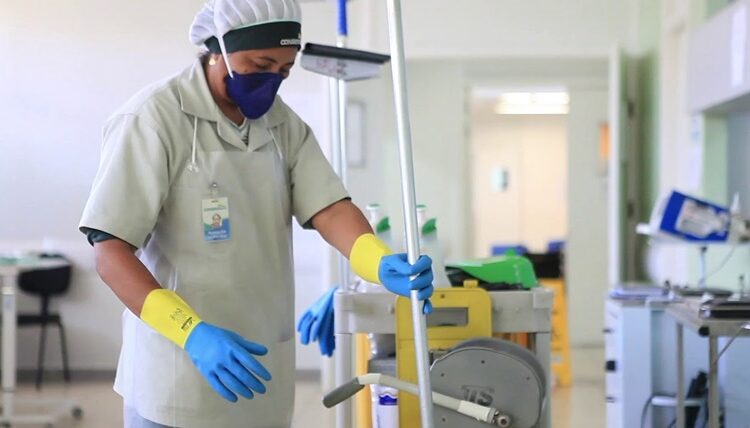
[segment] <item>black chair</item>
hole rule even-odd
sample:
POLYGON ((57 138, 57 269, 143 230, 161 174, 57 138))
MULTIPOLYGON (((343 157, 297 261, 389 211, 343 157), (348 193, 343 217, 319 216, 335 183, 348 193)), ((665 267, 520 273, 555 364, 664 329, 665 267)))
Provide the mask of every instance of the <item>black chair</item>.
MULTIPOLYGON (((22 272, 18 278, 18 285, 21 290, 40 297, 40 313, 18 313, 18 327, 40 325, 41 329, 38 354, 38 366, 36 376, 36 388, 40 389, 42 383, 47 324, 57 325, 60 337, 65 382, 70 382, 67 348, 64 329, 60 314, 50 312, 50 301, 53 296, 60 295, 66 292, 70 286, 71 274, 71 265, 60 267, 22 272)), ((42 258, 57 258, 66 260, 62 255, 44 254, 42 258)))

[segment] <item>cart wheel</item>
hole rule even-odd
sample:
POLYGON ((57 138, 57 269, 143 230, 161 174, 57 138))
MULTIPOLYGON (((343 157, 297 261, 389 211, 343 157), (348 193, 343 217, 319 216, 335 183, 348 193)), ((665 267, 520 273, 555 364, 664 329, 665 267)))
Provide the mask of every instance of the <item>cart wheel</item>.
POLYGON ((0 427, 5 428, 11 428, 11 423, 9 422, 4 422, 0 424, 0 427))
POLYGON ((47 423, 45 426, 45 428, 55 428, 55 425, 52 423, 47 423))
POLYGON ((83 418, 84 414, 84 412, 82 408, 77 406, 72 409, 72 416, 73 416, 75 420, 80 420, 83 418))

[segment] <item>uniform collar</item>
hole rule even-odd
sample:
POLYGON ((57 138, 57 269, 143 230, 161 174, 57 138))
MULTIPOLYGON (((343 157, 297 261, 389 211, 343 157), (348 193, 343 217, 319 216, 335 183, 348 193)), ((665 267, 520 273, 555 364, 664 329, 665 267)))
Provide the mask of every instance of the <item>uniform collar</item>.
MULTIPOLYGON (((239 142, 244 149, 245 145, 236 137, 236 133, 218 108, 210 92, 201 61, 197 59, 194 64, 183 72, 179 80, 178 89, 182 111, 189 115, 217 123, 217 128, 221 138, 234 145, 239 142)), ((286 119, 285 109, 278 96, 269 112, 257 120, 251 120, 251 140, 254 134, 254 128, 262 127, 268 129, 281 125, 286 119)), ((250 145, 254 146, 252 140, 250 145)))

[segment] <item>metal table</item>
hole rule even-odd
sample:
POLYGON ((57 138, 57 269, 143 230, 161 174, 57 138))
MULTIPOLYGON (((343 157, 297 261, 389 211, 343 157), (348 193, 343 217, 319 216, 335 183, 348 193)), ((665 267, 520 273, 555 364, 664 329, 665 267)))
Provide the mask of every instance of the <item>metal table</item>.
POLYGON ((82 416, 82 409, 72 400, 42 400, 38 399, 20 400, 14 400, 16 381, 17 318, 16 293, 18 276, 23 272, 28 271, 69 266, 68 262, 61 259, 29 257, 30 258, 0 258, 0 271, 2 302, 2 348, 0 354, 2 369, 1 381, 2 389, 2 409, 0 413, 0 426, 9 426, 17 424, 44 424, 49 427, 53 427, 62 416, 72 416, 78 418, 82 416), (26 414, 15 414, 14 409, 16 404, 29 404, 35 406, 53 407, 55 411, 46 413, 26 414))
MULTIPOLYGON (((538 428, 550 428, 551 392, 549 388, 551 384, 550 356, 551 334, 551 315, 554 293, 546 288, 539 287, 528 291, 515 291, 489 292, 492 302, 492 330, 494 334, 513 333, 529 333, 531 347, 545 371, 548 389, 545 408, 538 428)), ((336 348, 336 363, 337 385, 347 381, 354 377, 352 356, 353 342, 352 334, 361 333, 395 334, 395 318, 396 296, 387 292, 359 293, 347 291, 338 291, 334 297, 336 348)), ((337 428, 349 428, 355 425, 353 421, 345 427, 337 423, 337 428)), ((351 401, 346 401, 338 406, 352 406, 351 401)))
POLYGON ((677 349, 677 393, 676 428, 685 428, 685 395, 683 333, 685 326, 696 332, 701 336, 708 338, 709 346, 709 371, 708 375, 709 381, 708 387, 709 391, 708 403, 709 407, 709 428, 720 428, 720 415, 718 375, 718 337, 733 337, 739 333, 739 337, 750 337, 750 331, 741 328, 750 320, 718 319, 705 319, 700 317, 698 309, 700 304, 698 299, 691 299, 683 302, 674 303, 668 306, 665 312, 677 322, 677 333, 676 337, 677 349))

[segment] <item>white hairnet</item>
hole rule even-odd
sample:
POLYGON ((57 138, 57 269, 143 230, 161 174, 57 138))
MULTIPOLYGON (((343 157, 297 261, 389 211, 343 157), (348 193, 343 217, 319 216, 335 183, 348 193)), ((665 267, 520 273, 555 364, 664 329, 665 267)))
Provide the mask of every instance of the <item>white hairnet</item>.
POLYGON ((220 41, 226 33, 235 29, 268 22, 285 21, 301 22, 301 9, 296 0, 212 0, 207 2, 195 18, 190 29, 190 42, 201 47, 210 37, 216 37, 220 41))

